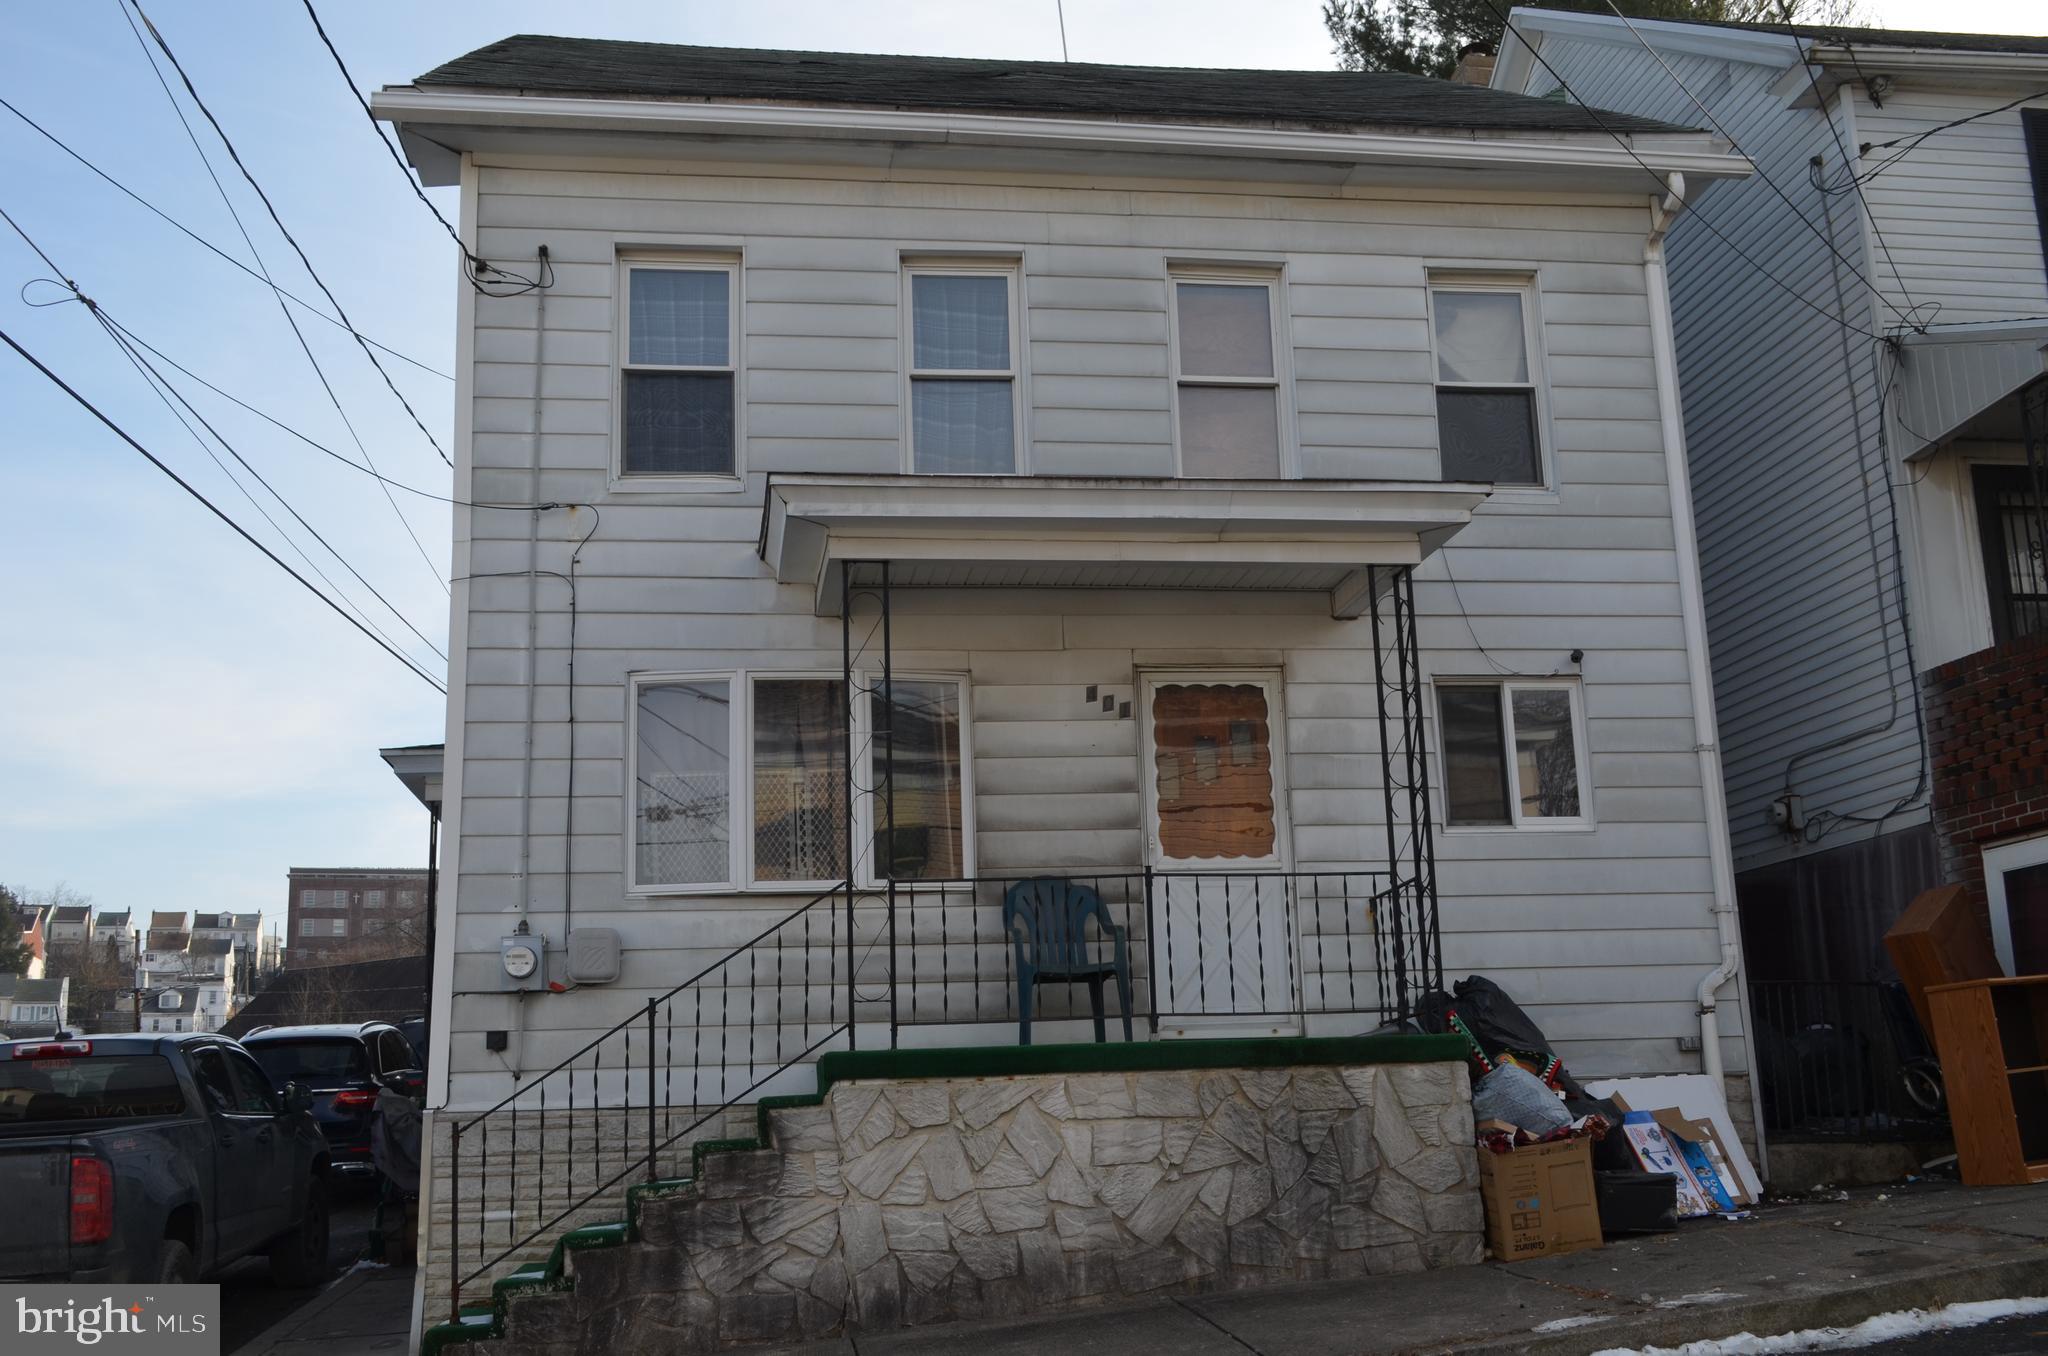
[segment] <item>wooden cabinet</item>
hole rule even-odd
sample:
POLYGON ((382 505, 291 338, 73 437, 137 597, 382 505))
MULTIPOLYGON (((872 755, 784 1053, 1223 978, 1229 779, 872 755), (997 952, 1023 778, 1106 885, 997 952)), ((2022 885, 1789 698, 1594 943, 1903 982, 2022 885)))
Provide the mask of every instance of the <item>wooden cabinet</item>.
POLYGON ((1969 1185, 2017 1184, 2048 1180, 2048 974, 2017 977, 1978 979, 1929 987, 1927 993, 1963 1179, 1969 1185))

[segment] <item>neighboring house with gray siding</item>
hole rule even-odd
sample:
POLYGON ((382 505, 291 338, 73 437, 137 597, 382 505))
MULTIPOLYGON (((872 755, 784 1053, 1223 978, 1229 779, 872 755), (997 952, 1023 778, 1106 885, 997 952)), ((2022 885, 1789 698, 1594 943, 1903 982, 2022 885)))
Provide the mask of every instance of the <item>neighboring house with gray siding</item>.
MULTIPOLYGON (((1722 1071, 1746 1129, 1750 1064, 1701 614, 1662 270, 1666 205, 1634 156, 1695 186, 1749 169, 1686 119, 1627 120, 1628 152, 1576 108, 1441 82, 1339 73, 1186 71, 745 52, 521 37, 376 96, 428 184, 460 185, 462 239, 489 268, 461 292, 451 686, 431 1064, 437 1133, 515 1094, 523 1115, 615 1106, 657 1084, 664 1142, 698 1123, 670 1112, 807 1087, 817 1049, 1015 1043, 1019 1013, 1003 901, 1020 877, 1053 876, 1091 885, 1127 938, 1126 997, 1139 1039, 1361 1033, 1442 976, 1487 973, 1518 997, 1582 1075, 1722 1071)), ((1040 990, 1036 1040, 1090 1039, 1085 985, 1040 990)))
POLYGON ((1757 164, 1757 178, 1692 190, 1696 208, 1671 233, 1672 293, 1734 847, 1753 978, 1866 979, 1889 973, 1880 936, 1914 894, 1945 879, 1981 883, 1997 916, 2006 882, 1983 879, 1983 848, 2033 836, 2048 861, 2047 817, 2016 812, 2048 762, 2019 727, 1975 723, 1929 746, 1975 669, 2048 629, 2041 479, 2031 481, 2021 404, 2032 408, 2035 475, 2048 460, 2048 388, 2041 383, 2048 340, 2048 39, 1623 20, 1610 16, 1516 9, 1493 85, 1656 118, 1717 122, 1757 164), (2020 786, 1994 786, 1965 774, 1974 760, 2021 762, 2020 786))

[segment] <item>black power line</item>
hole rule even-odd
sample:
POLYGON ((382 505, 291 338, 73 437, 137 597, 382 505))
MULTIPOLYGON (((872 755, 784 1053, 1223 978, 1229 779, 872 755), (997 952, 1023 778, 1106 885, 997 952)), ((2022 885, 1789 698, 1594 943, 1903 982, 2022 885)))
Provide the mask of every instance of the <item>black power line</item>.
MULTIPOLYGON (((256 510, 321 580, 368 622, 368 614, 330 579, 226 466, 177 406, 182 405, 201 426, 337 561, 365 587, 401 623, 446 663, 446 655, 425 635, 298 512, 182 394, 128 342, 123 331, 102 308, 67 278, 64 283, 144 378, 145 383, 256 510)), ((1 207, 0 217, 54 272, 63 273, 40 243, 32 237, 1 207)), ((390 639, 372 624, 381 639, 390 639)))
POLYGON ((384 146, 414 194, 446 232, 462 255, 466 278, 476 290, 487 295, 514 296, 553 285, 554 277, 552 264, 544 257, 534 279, 510 273, 480 257, 465 244, 457 230, 425 194, 396 145, 392 141, 328 35, 310 0, 301 0, 314 28, 356 101, 368 119, 380 143, 384 146))
POLYGON ((188 94, 220 139, 237 169, 255 192, 279 231, 291 246, 301 262, 392 392, 443 461, 452 469, 453 462, 392 379, 375 353, 361 337, 336 296, 314 268, 308 256, 285 225, 270 198, 243 161, 222 127, 198 93, 195 86, 160 32, 135 0, 127 0, 179 76, 188 94))
POLYGON ((2 329, 0 339, 61 390, 250 544, 336 613, 443 695, 448 691, 441 681, 374 633, 237 523, 197 489, 179 475, 2 329))
MULTIPOLYGON (((211 161, 192 129, 168 84, 165 80, 139 30, 135 28, 133 19, 129 19, 129 24, 166 97, 214 186, 256 262, 266 281, 269 281, 269 270, 242 220, 241 216, 213 169, 211 161)), ((276 297, 277 304, 287 323, 307 360, 313 369, 329 400, 365 461, 374 468, 374 461, 371 457, 366 446, 348 415, 322 366, 310 346, 299 326, 296 319, 285 305, 281 297, 276 297)), ((388 487, 379 486, 387 502, 396 517, 438 585, 443 588, 444 593, 448 591, 448 586, 442 581, 441 572, 419 539, 410 522, 405 517, 390 493, 388 487)), ((234 155, 233 147, 228 145, 230 156, 234 155)), ((273 209, 272 215, 273 221, 277 221, 276 215, 273 209)), ((225 134, 221 133, 223 143, 226 144, 225 134)), ((188 92, 192 88, 188 79, 187 84, 188 92)), ((123 9, 124 18, 128 18, 126 9, 123 9)), ((305 257, 301 252, 300 258, 304 263, 305 257)), ((284 229, 279 221, 280 232, 284 229)), ((214 129, 219 132, 217 122, 214 129)), ((310 264, 307 264, 308 271, 311 272, 310 264)), ((388 385, 390 380, 387 374, 386 379, 388 385)), ((256 189, 261 197, 260 187, 256 189)), ((315 282, 320 281, 315 274, 315 282)), ((331 302, 332 293, 328 293, 331 302)), ((197 102, 196 92, 193 96, 197 102)), ((240 164, 238 157, 235 163, 240 164)), ((201 105, 202 112, 206 111, 201 105)), ((141 13, 138 6, 137 13, 141 13)), ((267 197, 265 202, 268 207, 267 197)))
POLYGON ((1660 193, 1674 198, 1687 209, 1690 216, 1748 264, 1757 273, 1803 305, 1834 324, 1866 338, 1877 339, 1882 335, 1855 325, 1807 297, 1768 269, 1731 239, 1703 211, 1682 194, 1673 193, 1665 177, 1643 160, 1626 138, 1603 119, 1598 109, 1586 103, 1533 43, 1526 38, 1494 0, 1481 0, 1487 9, 1501 22, 1505 31, 1514 35, 1529 52, 1533 60, 1558 82, 1558 87, 1654 181, 1660 193))
MULTIPOLYGON (((339 328, 349 329, 343 321, 284 288, 225 251, 126 185, 59 138, 4 97, 0 97, 0 106, 101 179, 204 248, 308 312, 339 328)), ((452 382, 453 376, 359 332, 356 337, 389 355, 431 375, 452 382)))

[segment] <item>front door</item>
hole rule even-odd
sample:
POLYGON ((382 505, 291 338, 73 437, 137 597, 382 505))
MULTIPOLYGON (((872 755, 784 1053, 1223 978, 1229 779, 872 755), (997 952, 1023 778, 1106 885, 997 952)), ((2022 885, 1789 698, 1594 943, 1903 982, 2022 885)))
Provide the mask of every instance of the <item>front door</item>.
POLYGON ((1149 861, 1155 872, 1150 946, 1162 1035, 1293 1034, 1299 1029, 1288 883, 1284 876, 1288 855, 1280 679, 1277 673, 1149 674, 1144 683, 1143 750, 1149 861))

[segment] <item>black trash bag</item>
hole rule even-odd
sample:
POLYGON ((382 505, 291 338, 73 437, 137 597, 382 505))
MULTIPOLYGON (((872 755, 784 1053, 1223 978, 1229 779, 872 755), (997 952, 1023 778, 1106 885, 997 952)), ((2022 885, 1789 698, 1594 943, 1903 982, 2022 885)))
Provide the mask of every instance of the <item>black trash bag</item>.
MULTIPOLYGON (((1416 1022, 1426 1033, 1439 1034, 1451 1032, 1450 1016, 1454 1011, 1461 1026, 1472 1035, 1490 1059, 1506 1052, 1544 1066, 1557 1059, 1542 1031, 1497 983, 1476 974, 1456 983, 1450 995, 1437 990, 1423 995, 1417 1003, 1416 1022)), ((1621 1124, 1622 1112, 1610 1099, 1592 1097, 1560 1062, 1551 1080, 1564 1094, 1565 1107, 1574 1119, 1596 1113, 1614 1127, 1621 1124)))

